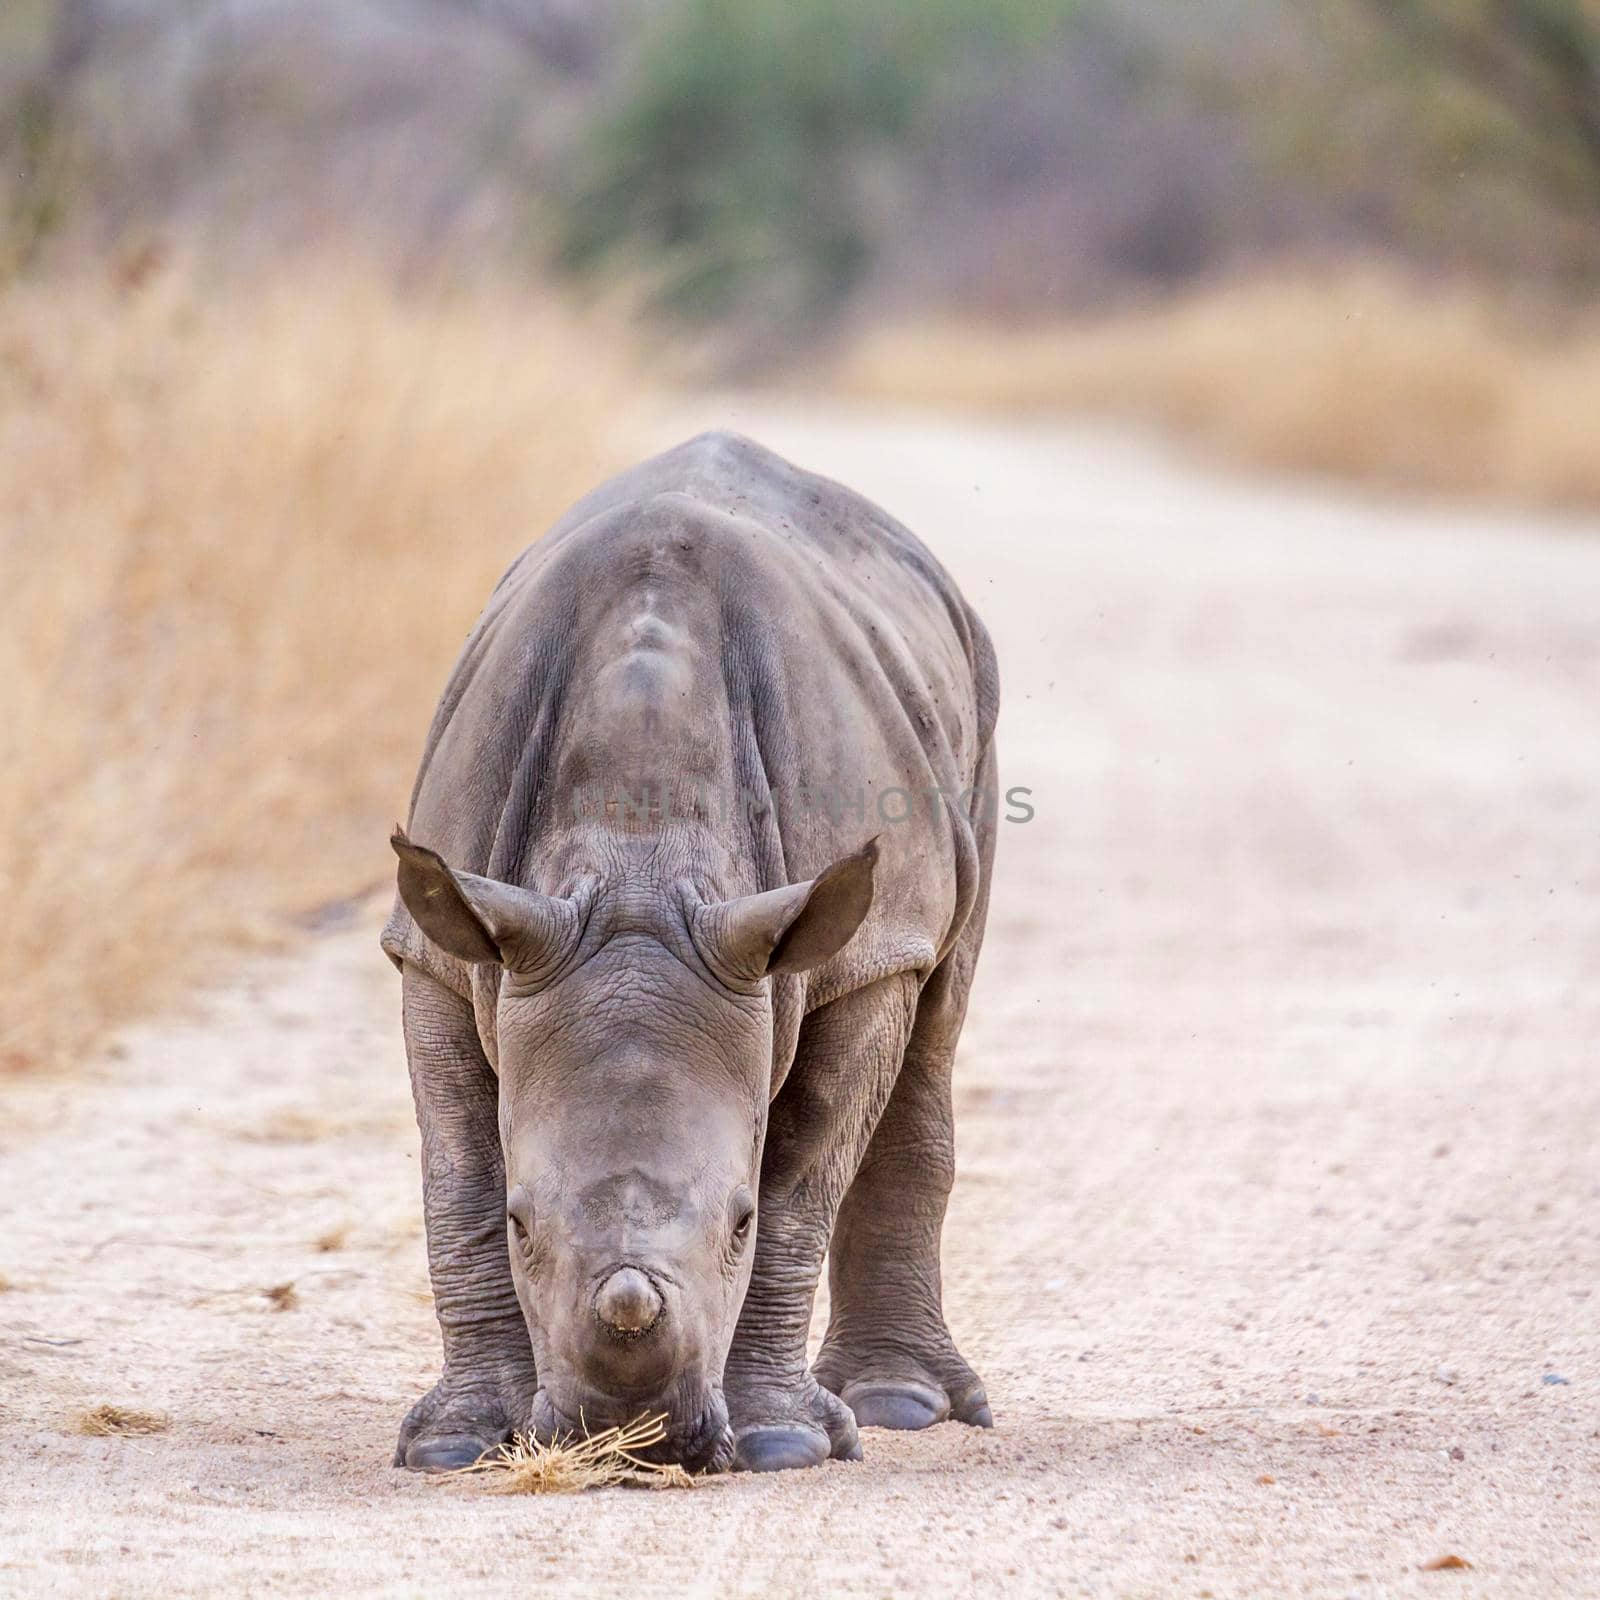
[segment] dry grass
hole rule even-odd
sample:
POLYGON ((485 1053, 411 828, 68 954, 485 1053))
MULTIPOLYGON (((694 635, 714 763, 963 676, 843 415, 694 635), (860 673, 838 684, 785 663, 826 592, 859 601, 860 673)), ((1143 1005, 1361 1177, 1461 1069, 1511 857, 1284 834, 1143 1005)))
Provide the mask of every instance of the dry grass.
POLYGON ((310 272, 263 286, 204 287, 173 272, 133 285, 93 281, 20 284, 0 292, 0 658, 5 784, 0 789, 0 964, 8 977, 0 1072, 83 1056, 115 1025, 172 1002, 240 949, 287 938, 293 915, 389 877, 388 827, 404 806, 431 708, 455 653, 506 561, 613 465, 625 379, 610 342, 537 293, 404 298, 356 271, 310 272))
POLYGON ((237 1137, 249 1143, 282 1144, 315 1143, 338 1138, 347 1131, 345 1124, 336 1120, 294 1109, 272 1113, 259 1124, 239 1130, 237 1137))
POLYGON ((839 368, 837 386, 856 396, 1015 413, 1096 412, 1150 421, 1196 438, 1226 459, 1270 468, 1314 471, 1424 489, 1584 507, 1600 506, 1600 455, 1593 421, 1600 412, 1600 318, 1553 328, 1509 316, 1485 296, 1465 289, 1423 291, 1378 273, 1351 273, 1318 280, 1242 283, 1099 323, 1004 331, 964 324, 914 324, 866 336, 839 368))
POLYGON ((451 1473, 450 1477, 482 1475, 490 1492, 501 1494, 569 1493, 633 1483, 662 1488, 690 1488, 695 1481, 681 1465, 648 1463, 635 1454, 663 1440, 666 1432, 666 1416, 656 1415, 586 1437, 565 1439, 546 1446, 522 1434, 476 1464, 451 1473))
POLYGON ((98 1437, 154 1434, 167 1431, 170 1427, 170 1419, 165 1413, 145 1411, 109 1404, 101 1404, 80 1415, 73 1424, 74 1431, 80 1434, 98 1437))
POLYGON ((298 1308, 300 1301, 296 1285, 292 1280, 264 1288, 260 1292, 274 1311, 285 1312, 298 1308))

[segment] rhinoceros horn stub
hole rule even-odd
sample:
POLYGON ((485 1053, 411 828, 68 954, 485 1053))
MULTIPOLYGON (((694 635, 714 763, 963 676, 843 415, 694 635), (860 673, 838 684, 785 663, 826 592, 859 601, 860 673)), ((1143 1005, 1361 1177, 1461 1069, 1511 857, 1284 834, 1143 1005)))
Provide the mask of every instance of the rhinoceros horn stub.
POLYGON ((577 929, 579 917, 573 902, 451 868, 434 850, 414 844, 397 825, 390 840, 399 859, 398 886, 401 899, 423 935, 447 952, 471 963, 497 962, 520 974, 544 968, 564 947, 577 929))

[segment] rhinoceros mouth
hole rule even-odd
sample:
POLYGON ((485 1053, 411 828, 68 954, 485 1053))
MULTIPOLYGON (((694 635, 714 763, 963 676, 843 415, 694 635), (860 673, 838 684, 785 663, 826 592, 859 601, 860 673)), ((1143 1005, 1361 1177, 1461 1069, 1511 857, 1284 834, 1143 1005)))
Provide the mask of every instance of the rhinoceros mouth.
MULTIPOLYGON (((686 1426, 672 1425, 663 1441, 638 1451, 640 1459, 654 1463, 678 1462, 691 1474, 713 1474, 728 1471, 732 1464, 735 1446, 724 1398, 719 1389, 712 1391, 699 1415, 686 1426)), ((537 1439, 546 1444, 584 1436, 599 1429, 596 1419, 574 1420, 559 1408, 543 1388, 537 1392, 531 1409, 530 1424, 537 1439)))

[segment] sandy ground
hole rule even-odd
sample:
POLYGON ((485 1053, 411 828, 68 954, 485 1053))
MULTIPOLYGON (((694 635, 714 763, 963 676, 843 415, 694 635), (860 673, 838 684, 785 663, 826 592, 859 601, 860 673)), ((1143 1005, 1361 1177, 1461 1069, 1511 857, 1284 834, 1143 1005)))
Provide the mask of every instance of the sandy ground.
POLYGON ((877 496, 935 545, 988 619, 1002 652, 1004 782, 1032 789, 1033 821, 1005 826, 990 934, 959 1070, 959 1181, 946 1234, 948 1316, 993 1397, 997 1430, 866 1435, 867 1463, 696 1488, 515 1502, 390 1470, 395 1426, 436 1370, 395 978, 376 948, 376 899, 309 917, 301 955, 229 976, 200 1016, 127 1036, 110 1061, 69 1082, 7 1084, 0 1151, 0 1593, 81 1595, 574 1593, 1536 1596, 1600 1594, 1600 826, 1600 529, 1216 480, 1115 435, 885 420, 710 402, 689 422, 729 421, 877 496), (132 1440, 76 1437, 73 1416, 102 1401, 168 1410, 170 1432, 132 1440), (1420 1570, 1453 1554, 1472 1570, 1420 1570))

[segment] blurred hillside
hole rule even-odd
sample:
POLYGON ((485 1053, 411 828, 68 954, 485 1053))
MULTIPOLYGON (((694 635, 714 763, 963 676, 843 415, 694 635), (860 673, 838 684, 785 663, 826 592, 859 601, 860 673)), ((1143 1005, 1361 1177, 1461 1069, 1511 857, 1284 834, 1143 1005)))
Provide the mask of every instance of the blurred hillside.
POLYGON ((2 258, 14 269, 54 252, 176 239, 251 260, 314 243, 377 249, 400 271, 546 265, 646 281, 659 305, 700 324, 733 322, 767 354, 841 316, 930 307, 1022 319, 1094 308, 1133 292, 1165 291, 1261 265, 1379 255, 1426 274, 1472 275, 1564 300, 1588 293, 1600 272, 1600 2, 1586 0, 1202 0, 682 0, 15 0, 0 10, 0 136, 8 178, 2 258))
POLYGON ((0 13, 0 130, 11 180, 4 253, 15 267, 51 249, 105 250, 158 237, 248 260, 308 246, 378 247, 397 267, 516 250, 526 238, 529 187, 565 113, 565 86, 586 81, 605 36, 605 6, 552 0, 353 0, 333 6, 320 0, 8 0, 0 13))
POLYGON ((569 502, 638 447, 626 419, 648 382, 631 329, 573 306, 575 288, 637 307, 703 370, 815 377, 860 396, 1004 411, 1090 409, 1168 425, 1236 460, 1448 490, 1599 505, 1600 324, 1589 307, 1600 271, 1600 0, 888 0, 0 0, 0 581, 19 622, 0 636, 7 784, 0 794, 0 955, 18 997, 0 1030, 0 1073, 89 1051, 106 1027, 175 998, 225 950, 264 940, 391 869, 385 846, 439 681, 497 571, 569 502))

